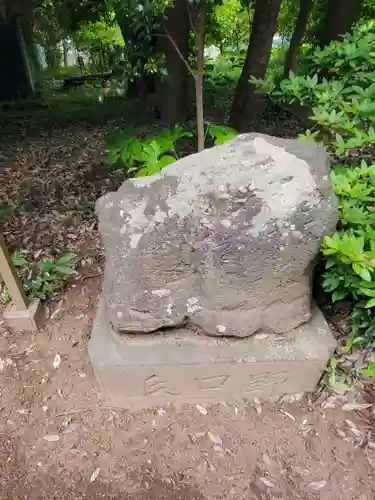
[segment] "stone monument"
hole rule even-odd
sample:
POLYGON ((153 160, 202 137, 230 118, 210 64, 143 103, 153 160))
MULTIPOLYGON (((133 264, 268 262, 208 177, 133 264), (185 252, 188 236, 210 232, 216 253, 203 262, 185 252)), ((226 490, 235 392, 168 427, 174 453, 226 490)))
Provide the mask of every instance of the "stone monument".
POLYGON ((332 233, 338 220, 337 201, 331 187, 328 154, 317 145, 256 134, 240 135, 230 142, 182 159, 164 169, 161 174, 127 180, 117 192, 104 195, 96 204, 100 231, 106 254, 103 293, 89 346, 91 360, 103 391, 118 406, 152 406, 168 401, 179 403, 214 401, 242 397, 274 398, 283 394, 313 390, 336 344, 321 313, 311 304, 311 279, 323 236, 332 233))

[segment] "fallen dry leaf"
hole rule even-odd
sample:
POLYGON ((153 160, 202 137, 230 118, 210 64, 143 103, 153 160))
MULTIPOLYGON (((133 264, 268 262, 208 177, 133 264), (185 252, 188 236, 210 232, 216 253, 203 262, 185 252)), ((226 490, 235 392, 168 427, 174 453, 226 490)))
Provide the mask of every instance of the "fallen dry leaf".
POLYGON ((345 419, 345 423, 346 423, 348 427, 353 428, 355 428, 356 430, 357 427, 354 422, 348 419, 345 419))
POLYGON ((60 440, 60 436, 58 435, 45 435, 43 439, 49 442, 55 442, 60 440))
POLYGON ((90 483, 94 482, 97 478, 99 475, 101 469, 99 468, 97 468, 92 474, 90 478, 90 483))
POLYGON ((263 461, 267 466, 271 466, 272 464, 272 462, 270 458, 267 454, 263 454, 262 457, 263 461))
POLYGON ((261 414, 262 412, 262 407, 260 402, 258 398, 254 397, 253 400, 253 405, 255 408, 258 414, 261 414))
POLYGON ((369 452, 371 451, 366 450, 366 455, 368 462, 373 469, 375 470, 375 453, 369 452))
POLYGON ((343 438, 346 438, 347 437, 345 433, 345 432, 338 428, 337 427, 336 431, 339 436, 343 438))
POLYGON ((366 403, 347 403, 342 406, 342 410, 344 411, 363 410, 371 407, 373 405, 366 403))
POLYGON ((350 389, 350 385, 349 387, 347 384, 340 382, 336 382, 336 383, 332 385, 332 389, 336 394, 343 395, 347 393, 350 389))
POLYGON ((270 488, 274 488, 276 485, 271 479, 264 477, 260 477, 259 480, 266 486, 270 488))
POLYGON ((56 355, 53 362, 53 368, 56 369, 60 366, 61 360, 61 356, 58 354, 56 354, 56 355))
POLYGON ((321 408, 324 409, 334 409, 338 407, 340 403, 340 396, 337 396, 333 395, 324 400, 321 404, 321 408))
POLYGON ((205 407, 198 404, 195 405, 197 409, 201 414, 206 415, 208 414, 208 412, 206 408, 205 407))
POLYGON ((62 308, 58 308, 51 314, 50 319, 52 321, 60 321, 62 318, 64 314, 64 310, 62 308))
POLYGON ((216 436, 209 431, 207 431, 207 435, 213 444, 217 445, 218 446, 222 447, 222 440, 220 436, 216 436))
POLYGON ((0 198, 5 204, 6 210, 0 211, 0 226, 11 250, 20 249, 28 252, 32 260, 41 261, 50 249, 55 249, 57 253, 71 251, 79 254, 86 240, 100 248, 98 234, 94 218, 94 203, 102 194, 117 189, 124 179, 124 171, 115 171, 106 161, 104 138, 108 126, 87 130, 80 125, 56 130, 49 128, 48 133, 41 130, 38 138, 34 137, 32 141, 27 141, 17 133, 19 138, 16 143, 12 140, 8 145, 3 141, 1 155, 1 173, 0 198))
POLYGON ((187 433, 188 437, 190 440, 192 444, 196 444, 197 443, 196 436, 193 434, 188 433, 188 435, 187 433))
POLYGON ((345 419, 345 423, 346 423, 348 427, 350 432, 356 437, 360 437, 361 436, 361 432, 357 427, 351 420, 347 419, 345 419))
POLYGON ((279 409, 280 414, 281 413, 293 421, 296 421, 296 418, 290 413, 282 409, 279 409))
POLYGON ((367 436, 366 436, 358 443, 358 447, 362 449, 366 448, 368 446, 369 440, 369 436, 371 435, 370 431, 367 436))
POLYGON ((353 428, 349 428, 350 431, 354 436, 359 438, 360 436, 361 438, 361 431, 357 430, 359 429, 353 428))
POLYGON ((326 480, 321 480, 319 481, 313 481, 307 484, 306 488, 310 490, 318 491, 326 486, 327 482, 326 480))

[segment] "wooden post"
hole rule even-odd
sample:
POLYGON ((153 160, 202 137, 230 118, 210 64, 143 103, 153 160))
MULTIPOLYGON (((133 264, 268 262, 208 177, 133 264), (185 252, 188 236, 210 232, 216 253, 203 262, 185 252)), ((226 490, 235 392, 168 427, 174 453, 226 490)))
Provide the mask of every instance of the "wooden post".
POLYGON ((17 275, 16 269, 13 264, 6 245, 3 235, 0 232, 0 273, 3 279, 8 290, 14 305, 17 310, 27 310, 29 306, 29 303, 22 285, 17 275))

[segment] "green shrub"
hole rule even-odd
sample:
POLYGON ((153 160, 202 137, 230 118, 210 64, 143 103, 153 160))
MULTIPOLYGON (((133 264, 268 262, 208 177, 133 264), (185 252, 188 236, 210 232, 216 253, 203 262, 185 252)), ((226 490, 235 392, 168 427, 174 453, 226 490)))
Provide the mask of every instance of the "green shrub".
POLYGON ((363 374, 370 377, 375 377, 375 362, 370 360, 368 369, 366 369, 362 370, 362 374, 363 374))
POLYGON ((76 256, 71 253, 66 253, 55 259, 44 260, 37 264, 36 268, 29 279, 25 281, 25 287, 30 296, 45 299, 58 289, 61 288, 66 281, 75 274, 76 256))
POLYGON ((211 79, 219 83, 222 82, 227 84, 230 82, 236 82, 239 78, 246 55, 246 51, 241 51, 228 51, 225 53, 220 55, 215 59, 205 61, 205 69, 206 79, 211 79))
MULTIPOLYGON (((165 129, 158 134, 146 139, 130 138, 120 133, 116 140, 108 147, 107 151, 109 160, 111 164, 116 165, 120 162, 121 166, 126 170, 129 176, 143 177, 158 173, 166 166, 175 162, 178 158, 178 154, 176 148, 176 142, 183 138, 193 138, 194 134, 180 125, 176 125, 173 130, 165 129)), ((209 136, 214 145, 222 144, 233 138, 237 133, 234 129, 222 125, 218 125, 207 123, 206 136, 209 136)))
POLYGON ((163 167, 176 161, 176 142, 183 137, 191 137, 192 133, 186 130, 181 125, 176 125, 173 130, 167 129, 152 137, 146 139, 130 138, 124 137, 121 133, 115 142, 107 150, 109 160, 111 164, 116 164, 120 161, 124 169, 128 170, 129 176, 134 175, 138 177, 151 175, 159 172, 163 167))
POLYGON ((339 165, 331 173, 332 183, 339 200, 340 219, 338 230, 330 237, 326 237, 323 242, 322 251, 325 258, 325 271, 322 277, 322 284, 325 291, 331 294, 333 302, 344 299, 349 299, 353 305, 353 311, 351 315, 352 335, 349 345, 357 345, 375 347, 375 231, 374 227, 375 219, 374 195, 375 185, 375 164, 367 165, 363 160, 360 166, 352 168, 339 165))
MULTIPOLYGON (((66 253, 55 259, 48 259, 37 262, 31 262, 27 261, 26 256, 23 252, 15 252, 12 256, 12 260, 14 265, 18 270, 23 282, 25 290, 29 297, 45 299, 53 294, 57 289, 61 288, 64 284, 72 275, 76 274, 75 270, 76 264, 76 256, 71 253, 66 253)), ((9 301, 11 297, 5 285, 1 285, 0 302, 5 303, 9 301)))
POLYGON ((288 48, 288 44, 284 44, 272 48, 271 53, 270 59, 267 70, 265 79, 270 82, 274 83, 277 88, 280 82, 283 78, 284 68, 284 63, 286 55, 288 48))
POLYGON ((375 230, 375 165, 360 159, 364 157, 371 157, 375 138, 375 24, 359 25, 353 33, 321 50, 317 47, 310 57, 310 75, 296 75, 291 73, 289 78, 280 82, 280 90, 276 90, 275 83, 270 80, 251 79, 253 83, 262 90, 287 103, 296 102, 310 109, 313 126, 300 136, 300 140, 315 141, 323 144, 335 155, 337 164, 331 174, 334 189, 339 198, 340 220, 337 230, 332 236, 324 239, 322 247, 325 268, 322 280, 324 290, 330 294, 333 302, 344 299, 350 299, 353 305, 352 324, 355 335, 368 345, 374 343, 375 321, 375 230))

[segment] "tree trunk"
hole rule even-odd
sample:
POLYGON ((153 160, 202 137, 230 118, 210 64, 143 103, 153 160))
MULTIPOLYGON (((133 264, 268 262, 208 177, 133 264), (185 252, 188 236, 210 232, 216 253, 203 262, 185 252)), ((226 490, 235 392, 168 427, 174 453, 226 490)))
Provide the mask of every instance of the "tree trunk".
POLYGON ((57 68, 60 66, 60 62, 61 54, 59 48, 56 46, 45 46, 44 49, 45 49, 46 57, 46 61, 49 68, 57 68))
POLYGON ((17 20, 19 24, 26 45, 32 43, 33 39, 34 17, 34 5, 32 0, 6 0, 5 3, 8 4, 6 11, 6 15, 8 19, 13 20, 17 20))
POLYGON ((63 40, 62 44, 63 48, 63 59, 64 67, 66 68, 68 65, 68 49, 67 45, 66 40, 63 40))
POLYGON ((255 116, 257 96, 254 88, 249 82, 249 77, 263 78, 267 69, 271 51, 273 38, 276 30, 278 14, 280 9, 281 0, 256 0, 250 40, 244 65, 236 89, 231 111, 230 120, 231 125, 240 131, 245 131, 249 120, 255 116))
POLYGON ((0 0, 0 20, 6 20, 7 18, 7 10, 8 8, 6 0, 0 0))
MULTIPOLYGON (((132 75, 131 82, 129 86, 127 96, 136 96, 147 105, 152 95, 152 102, 154 102, 154 98, 156 83, 156 76, 144 69, 148 59, 147 55, 139 55, 139 53, 130 51, 126 55, 128 62, 133 69, 136 65, 140 65, 139 75, 132 75)), ((153 48, 156 49, 157 41, 157 37, 153 36, 148 40, 143 36, 147 33, 146 27, 141 27, 135 32, 130 20, 126 16, 124 11, 121 7, 121 4, 117 4, 118 6, 115 10, 116 19, 119 25, 125 44, 125 49, 132 44, 138 47, 142 46, 142 51, 150 50, 150 55, 153 48)))
POLYGON ((101 41, 99 43, 99 49, 98 47, 99 52, 100 62, 100 70, 103 76, 104 74, 104 70, 105 72, 104 65, 103 47, 103 45, 101 41))
MULTIPOLYGON (((168 74, 167 78, 160 78, 158 82, 157 95, 162 121, 172 124, 186 122, 188 113, 188 75, 186 66, 170 41, 166 36, 160 36, 158 42, 158 51, 165 54, 165 61, 168 74)), ((176 0, 174 7, 167 10, 167 18, 164 24, 164 30, 168 32, 178 47, 183 57, 188 61, 189 45, 189 37, 190 29, 188 13, 188 4, 187 0, 176 0)))
POLYGON ((321 47, 328 45, 331 41, 339 39, 341 35, 343 35, 349 31, 352 26, 357 20, 360 13, 361 0, 328 0, 326 13, 320 33, 319 43, 321 47))
POLYGON ((115 13, 115 17, 118 24, 120 28, 121 34, 124 41, 125 43, 129 35, 129 33, 127 33, 127 21, 122 9, 120 8, 118 3, 116 3, 115 13))
POLYGON ((14 21, 18 21, 26 46, 33 42, 34 17, 34 5, 32 0, 0 0, 0 11, 1 17, 5 20, 14 21))
POLYGON ((204 53, 205 31, 205 7, 203 1, 199 7, 199 8, 196 26, 196 37, 197 59, 197 65, 195 82, 196 96, 196 114, 197 124, 198 146, 198 153, 204 149, 204 141, 205 137, 204 128, 203 93, 204 77, 204 53))
POLYGON ((297 60, 299 52, 301 45, 308 21, 309 15, 311 11, 313 4, 314 0, 300 0, 299 12, 298 15, 289 47, 284 66, 284 78, 288 78, 289 74, 291 71, 295 72, 297 65, 297 60))

